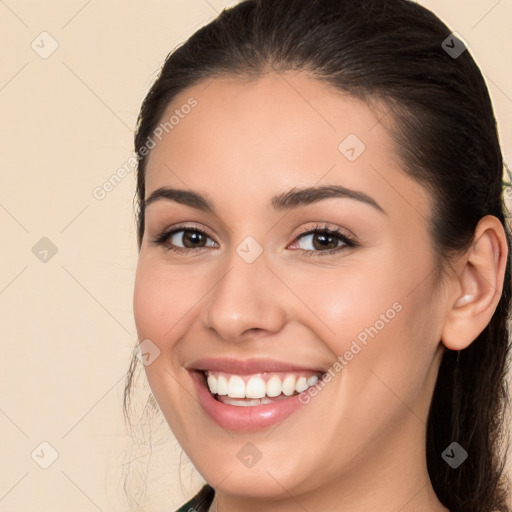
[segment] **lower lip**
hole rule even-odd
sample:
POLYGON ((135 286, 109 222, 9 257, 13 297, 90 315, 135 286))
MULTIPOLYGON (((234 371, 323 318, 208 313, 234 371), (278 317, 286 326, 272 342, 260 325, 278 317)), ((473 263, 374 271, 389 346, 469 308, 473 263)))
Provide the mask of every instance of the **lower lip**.
POLYGON ((262 429, 276 424, 281 422, 294 412, 304 406, 299 400, 300 394, 295 395, 285 399, 278 400, 272 404, 268 404, 255 406, 235 406, 222 403, 214 398, 207 387, 204 376, 200 371, 191 371, 191 376, 195 383, 198 394, 199 401, 207 414, 224 429, 240 431, 252 431, 262 429))

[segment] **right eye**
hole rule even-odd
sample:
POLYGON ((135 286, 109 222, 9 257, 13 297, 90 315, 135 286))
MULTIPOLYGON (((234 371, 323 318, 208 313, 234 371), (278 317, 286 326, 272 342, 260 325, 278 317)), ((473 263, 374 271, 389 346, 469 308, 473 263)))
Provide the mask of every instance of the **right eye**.
POLYGON ((171 250, 180 253, 185 253, 189 251, 196 251, 205 247, 206 240, 210 237, 202 230, 185 226, 181 226, 166 230, 159 234, 152 242, 155 245, 159 245, 163 246, 165 250, 171 250), (181 247, 176 244, 183 243, 181 247))

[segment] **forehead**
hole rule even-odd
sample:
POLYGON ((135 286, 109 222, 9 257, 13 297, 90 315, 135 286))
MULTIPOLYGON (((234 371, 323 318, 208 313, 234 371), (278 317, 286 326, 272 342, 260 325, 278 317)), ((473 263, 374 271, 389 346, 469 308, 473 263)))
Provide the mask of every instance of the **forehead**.
POLYGON ((219 197, 217 202, 238 201, 238 206, 247 205, 247 199, 273 195, 277 191, 324 182, 342 184, 381 195, 381 204, 403 201, 401 192, 412 196, 427 209, 428 197, 424 188, 402 172, 393 140, 380 120, 386 113, 385 105, 369 104, 302 73, 290 72, 281 74, 270 73, 253 80, 227 76, 204 81, 181 92, 167 107, 161 119, 162 132, 148 158, 146 182, 146 197, 157 188, 170 185, 199 190, 219 197))
POLYGON ((180 154, 195 145, 201 145, 201 153, 188 156, 223 158, 227 160, 230 156, 254 154, 260 160, 266 157, 292 158, 312 150, 329 149, 329 155, 337 155, 339 141, 350 132, 356 134, 370 145, 374 139, 381 144, 382 130, 376 130, 374 134, 368 133, 378 122, 377 114, 364 103, 302 73, 270 73, 256 79, 251 79, 228 76, 202 82, 181 92, 167 107, 161 119, 165 129, 165 122, 173 119, 175 123, 162 134, 166 144, 159 144, 152 153, 151 159, 161 152, 180 154), (187 104, 193 101, 197 103, 188 114, 180 114, 182 110, 188 112, 187 104), (220 148, 227 150, 223 155, 220 148))

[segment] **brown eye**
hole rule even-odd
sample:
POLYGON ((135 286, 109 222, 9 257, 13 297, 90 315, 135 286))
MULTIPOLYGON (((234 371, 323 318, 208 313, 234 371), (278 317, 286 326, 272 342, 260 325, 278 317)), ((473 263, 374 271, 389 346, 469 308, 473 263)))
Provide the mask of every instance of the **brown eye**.
POLYGON ((296 240, 310 239, 304 248, 299 246, 299 242, 295 242, 294 244, 304 251, 305 254, 319 256, 334 253, 349 248, 354 247, 358 244, 352 238, 342 233, 337 229, 332 229, 320 226, 315 227, 299 235, 296 240))
POLYGON ((176 237, 179 240, 181 240, 186 248, 204 247, 207 237, 202 233, 198 231, 185 230, 181 230, 171 237, 170 236, 171 240, 176 237), (183 233, 183 235, 175 237, 179 233, 183 233))
POLYGON ((314 233, 312 236, 313 243, 313 247, 318 250, 330 249, 338 247, 339 239, 332 235, 327 235, 323 233, 314 233))
POLYGON ((153 240, 153 244, 158 245, 162 245, 166 250, 170 250, 178 252, 184 252, 197 250, 209 246, 215 246, 215 242, 213 244, 208 244, 208 239, 212 240, 206 233, 201 230, 194 228, 186 228, 182 227, 163 232, 157 238, 153 240))

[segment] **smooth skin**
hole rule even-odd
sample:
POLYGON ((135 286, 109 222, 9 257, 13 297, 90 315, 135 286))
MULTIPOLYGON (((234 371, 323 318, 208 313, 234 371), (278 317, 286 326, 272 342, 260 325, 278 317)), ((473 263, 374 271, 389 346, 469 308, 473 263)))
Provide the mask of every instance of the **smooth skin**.
POLYGON ((146 225, 136 273, 134 311, 139 340, 151 339, 162 353, 145 369, 153 394, 181 446, 205 480, 217 490, 211 512, 292 512, 321 510, 325 512, 434 512, 447 510, 436 497, 427 472, 425 449, 426 421, 444 345, 450 350, 466 349, 490 321, 501 295, 508 248, 500 220, 488 215, 479 222, 472 247, 452 262, 450 275, 441 282, 434 281, 435 254, 427 225, 432 201, 426 190, 402 171, 393 140, 380 119, 386 111, 341 93, 301 72, 268 73, 253 81, 227 76, 200 83, 182 92, 168 107, 163 120, 194 96, 198 105, 152 148, 147 164, 146 197, 163 186, 199 192, 215 205, 215 214, 165 199, 155 201, 146 208, 146 225), (364 329, 370 327, 398 300, 403 309, 306 405, 275 426, 254 432, 226 431, 207 416, 199 403, 187 366, 200 357, 272 358, 308 367, 329 369, 364 329), (297 188, 338 184, 371 196, 385 212, 354 198, 331 198, 285 211, 273 210, 270 198, 297 188), (342 248, 329 255, 315 236, 298 234, 319 224, 335 228, 357 240, 357 246, 349 247, 335 237, 327 248, 342 248), (351 162, 337 147, 350 134, 355 134, 367 147, 357 159, 351 162), (180 254, 151 243, 162 231, 185 223, 186 229, 165 242, 189 250, 180 254), (249 264, 235 250, 250 235, 264 251, 249 264), (261 452, 261 460, 247 468, 236 455, 249 441, 261 452), (199 249, 189 242, 198 228, 207 233, 199 249))

